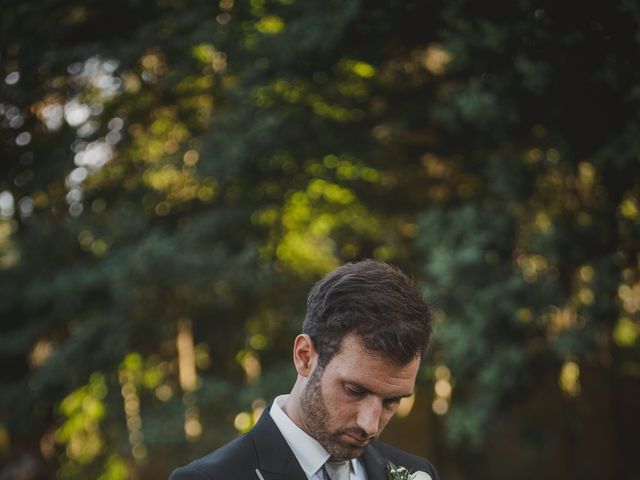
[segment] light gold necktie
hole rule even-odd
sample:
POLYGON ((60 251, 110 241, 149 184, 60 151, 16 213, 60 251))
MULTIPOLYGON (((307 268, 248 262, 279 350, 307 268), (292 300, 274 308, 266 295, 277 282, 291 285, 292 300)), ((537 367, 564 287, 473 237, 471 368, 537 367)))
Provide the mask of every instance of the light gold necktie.
POLYGON ((350 461, 339 461, 331 459, 325 463, 324 467, 331 480, 349 480, 350 474, 350 461))

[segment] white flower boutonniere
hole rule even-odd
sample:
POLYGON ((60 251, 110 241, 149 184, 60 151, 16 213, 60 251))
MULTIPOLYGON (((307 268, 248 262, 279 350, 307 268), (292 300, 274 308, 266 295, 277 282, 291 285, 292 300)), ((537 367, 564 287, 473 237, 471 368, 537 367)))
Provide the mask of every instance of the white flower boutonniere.
POLYGON ((386 464, 388 475, 389 480, 432 480, 430 475, 423 471, 416 471, 412 473, 406 468, 401 466, 397 466, 391 462, 387 460, 386 464))

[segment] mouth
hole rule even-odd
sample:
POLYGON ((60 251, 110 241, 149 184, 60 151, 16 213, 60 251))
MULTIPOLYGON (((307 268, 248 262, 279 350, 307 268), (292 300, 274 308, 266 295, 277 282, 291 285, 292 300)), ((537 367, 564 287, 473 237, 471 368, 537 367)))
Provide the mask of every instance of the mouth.
POLYGON ((369 437, 362 437, 351 434, 345 432, 344 435, 350 443, 356 446, 361 448, 366 447, 371 440, 371 438, 369 437))

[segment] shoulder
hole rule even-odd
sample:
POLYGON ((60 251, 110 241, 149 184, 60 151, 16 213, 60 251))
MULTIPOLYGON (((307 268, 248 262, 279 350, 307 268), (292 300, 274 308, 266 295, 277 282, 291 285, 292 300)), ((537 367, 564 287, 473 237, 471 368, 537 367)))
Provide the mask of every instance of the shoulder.
POLYGON ((254 478, 257 461, 256 451, 250 436, 245 434, 205 456, 196 460, 185 466, 177 469, 171 475, 170 480, 219 480, 229 478, 254 478))
POLYGON ((423 471, 430 475, 433 480, 439 480, 438 474, 432 463, 428 460, 420 456, 402 450, 380 441, 375 441, 373 445, 376 450, 387 460, 398 466, 403 466, 412 472, 419 471, 423 471))

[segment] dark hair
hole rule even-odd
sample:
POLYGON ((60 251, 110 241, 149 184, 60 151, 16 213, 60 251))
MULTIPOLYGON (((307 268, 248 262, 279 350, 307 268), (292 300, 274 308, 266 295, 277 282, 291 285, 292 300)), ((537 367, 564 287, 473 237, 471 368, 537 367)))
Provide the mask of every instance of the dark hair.
POLYGON ((315 284, 308 297, 306 318, 303 323, 302 333, 310 335, 318 353, 320 367, 324 367, 339 350, 344 336, 355 332, 369 352, 386 358, 399 365, 404 365, 417 356, 424 354, 431 334, 431 317, 428 305, 424 301, 416 287, 408 277, 394 266, 373 260, 365 260, 346 264, 336 269, 315 284))

